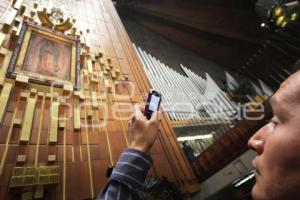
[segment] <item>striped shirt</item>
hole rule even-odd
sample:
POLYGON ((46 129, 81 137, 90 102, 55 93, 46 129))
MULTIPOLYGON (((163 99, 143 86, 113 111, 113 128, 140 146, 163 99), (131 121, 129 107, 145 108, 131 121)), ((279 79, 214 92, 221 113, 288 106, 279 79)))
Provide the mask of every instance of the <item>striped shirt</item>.
POLYGON ((135 200, 140 199, 138 193, 138 192, 142 187, 148 171, 152 164, 152 160, 149 155, 137 150, 128 148, 123 151, 115 167, 107 184, 104 189, 97 198, 97 200, 135 200))

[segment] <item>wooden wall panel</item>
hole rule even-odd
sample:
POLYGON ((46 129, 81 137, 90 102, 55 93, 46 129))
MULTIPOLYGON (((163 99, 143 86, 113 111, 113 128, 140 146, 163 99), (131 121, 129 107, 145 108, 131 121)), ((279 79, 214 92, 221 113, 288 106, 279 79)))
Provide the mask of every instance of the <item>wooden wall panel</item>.
MULTIPOLYGON (((9 83, 14 85, 4 115, 3 122, 0 126, 0 182, 1 186, 0 193, 1 200, 12 197, 21 198, 25 185, 18 187, 9 186, 10 179, 15 176, 15 170, 32 170, 36 173, 54 173, 54 175, 43 175, 50 180, 51 176, 58 176, 52 184, 47 183, 43 185, 37 179, 29 192, 40 192, 49 199, 90 199, 95 198, 104 186, 107 180, 105 176, 106 170, 109 165, 115 165, 121 153, 128 144, 128 121, 132 113, 131 106, 137 103, 141 104, 145 102, 146 95, 151 86, 143 70, 142 65, 135 52, 128 36, 111 1, 107 0, 87 0, 81 1, 63 2, 65 16, 74 15, 76 29, 75 34, 80 37, 81 49, 80 72, 82 76, 80 80, 81 86, 79 90, 70 89, 66 84, 60 88, 37 84, 28 79, 8 77, 4 79, 4 84, 9 83), (27 126, 26 122, 32 119, 33 124, 23 133, 30 136, 27 143, 20 143, 21 131, 27 126), (27 158, 17 163, 16 158, 27 158), (27 107, 31 109, 29 114, 25 115, 27 107), (59 106, 54 113, 52 106, 59 106), (34 104, 32 99, 37 100, 34 104)), ((165 176, 176 183, 183 192, 198 192, 198 183, 179 145, 165 115, 160 128, 160 134, 151 151, 154 162, 149 174, 156 176, 165 176)), ((24 14, 19 13, 20 17, 25 20, 40 23, 36 15, 31 16, 31 11, 40 10, 44 7, 50 10, 50 5, 57 6, 55 1, 47 0, 35 8, 31 1, 25 0, 23 5, 26 9, 24 14)), ((11 49, 6 45, 7 51, 13 51, 16 41, 12 41, 11 49)))
POLYGON ((2 181, 0 183, 0 199, 6 199, 7 197, 7 191, 9 183, 10 177, 11 172, 12 168, 13 165, 11 164, 6 164, 3 169, 3 172, 0 177, 2 181))

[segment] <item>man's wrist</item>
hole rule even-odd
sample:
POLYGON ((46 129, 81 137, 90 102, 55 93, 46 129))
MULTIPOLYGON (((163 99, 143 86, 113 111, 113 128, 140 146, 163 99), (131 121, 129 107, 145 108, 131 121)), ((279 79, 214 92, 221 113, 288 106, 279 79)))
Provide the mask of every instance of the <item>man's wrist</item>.
POLYGON ((145 145, 144 146, 142 145, 136 145, 132 144, 128 146, 128 148, 137 150, 138 151, 142 152, 148 155, 150 150, 150 147, 145 145))

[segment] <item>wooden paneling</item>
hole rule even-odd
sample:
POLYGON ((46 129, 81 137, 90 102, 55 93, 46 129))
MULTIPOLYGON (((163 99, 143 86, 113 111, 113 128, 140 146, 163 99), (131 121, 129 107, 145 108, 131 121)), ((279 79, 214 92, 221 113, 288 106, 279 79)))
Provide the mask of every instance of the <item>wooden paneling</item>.
POLYGON ((7 105, 11 90, 13 86, 11 83, 5 83, 1 91, 0 100, 0 106, 1 104, 0 111, 0 123, 1 123, 6 109, 7 105))
POLYGON ((27 143, 29 141, 32 130, 32 126, 34 118, 34 113, 36 101, 36 97, 28 97, 27 99, 27 103, 25 112, 23 121, 21 133, 20 142, 25 142, 27 143))

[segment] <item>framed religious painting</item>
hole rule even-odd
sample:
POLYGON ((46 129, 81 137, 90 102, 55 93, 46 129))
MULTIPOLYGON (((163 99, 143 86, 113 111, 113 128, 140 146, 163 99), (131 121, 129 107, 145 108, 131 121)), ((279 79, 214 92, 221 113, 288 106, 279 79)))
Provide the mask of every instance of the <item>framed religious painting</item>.
POLYGON ((42 84, 51 85, 57 87, 61 87, 65 84, 72 84, 75 89, 80 89, 80 42, 77 38, 65 35, 64 34, 25 22, 22 27, 12 58, 10 62, 7 75, 15 77, 16 75, 20 74, 28 76, 30 81, 42 84))

